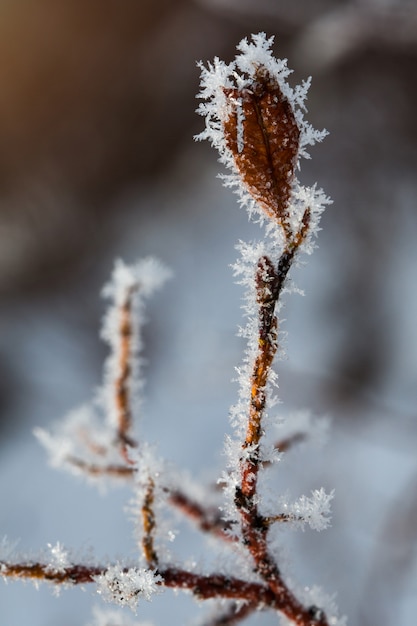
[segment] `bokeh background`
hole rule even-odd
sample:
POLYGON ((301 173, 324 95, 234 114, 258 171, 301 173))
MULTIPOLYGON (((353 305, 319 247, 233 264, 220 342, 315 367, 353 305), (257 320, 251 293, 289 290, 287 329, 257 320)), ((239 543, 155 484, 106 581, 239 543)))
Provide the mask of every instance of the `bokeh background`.
MULTIPOLYGON (((240 361, 243 344, 235 335, 240 319, 240 288, 234 285, 230 265, 236 257, 235 242, 260 236, 216 177, 218 165, 210 146, 192 143, 204 122, 194 114, 198 84, 197 59, 232 58, 238 40, 260 30, 276 36, 275 53, 288 58, 297 82, 313 74, 308 120, 331 133, 324 143, 312 149, 312 160, 303 162, 300 178, 306 185, 317 181, 335 201, 323 219, 318 251, 293 277, 307 297, 290 296, 285 309, 286 360, 278 364, 281 396, 287 408, 305 408, 333 416, 332 434, 326 449, 294 452, 277 483, 277 490, 290 489, 295 496, 321 485, 337 488, 332 529, 320 534, 283 532, 282 541, 298 580, 337 593, 340 608, 356 626, 412 625, 417 607, 417 290, 417 175, 416 73, 417 69, 417 8, 414 0, 125 0, 121 3, 109 0, 0 0, 0 535, 21 540, 19 550, 36 552, 58 540, 85 553, 91 546, 99 557, 135 553, 132 527, 122 510, 130 495, 121 489, 104 498, 77 480, 50 471, 30 431, 60 418, 73 407, 88 400, 100 380, 105 348, 97 337, 104 306, 98 294, 118 255, 129 261, 154 253, 174 270, 174 280, 151 302, 145 334, 148 382, 142 429, 166 457, 204 477, 219 470, 228 410, 236 395, 233 369, 240 361)), ((40 626, 87 624, 94 601, 90 591, 70 590, 57 600, 49 590, 16 583, 0 586, 1 624, 40 626)), ((168 596, 140 609, 139 617, 155 616, 155 624, 184 623, 190 610, 187 602, 168 596)), ((199 556, 198 535, 178 547, 199 556)), ((259 616, 252 623, 275 624, 273 616, 259 616)))

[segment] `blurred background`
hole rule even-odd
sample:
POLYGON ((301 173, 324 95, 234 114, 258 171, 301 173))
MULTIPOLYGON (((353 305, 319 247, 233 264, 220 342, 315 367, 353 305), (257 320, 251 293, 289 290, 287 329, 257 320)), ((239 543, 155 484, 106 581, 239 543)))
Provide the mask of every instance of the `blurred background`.
MULTIPOLYGON (((199 75, 195 62, 216 56, 231 61, 238 40, 260 30, 275 36, 275 52, 294 68, 293 84, 313 74, 308 117, 313 126, 331 131, 324 143, 311 149, 312 160, 302 162, 301 183, 321 185, 334 201, 323 218, 318 251, 294 275, 295 284, 306 291, 306 297, 290 296, 284 310, 287 360, 279 363, 281 409, 310 407, 333 418, 332 437, 324 450, 294 452, 276 487, 298 495, 316 487, 337 488, 332 529, 323 533, 282 533, 296 579, 338 593, 339 607, 353 625, 410 625, 417 609, 417 283, 417 115, 417 8, 414 0, 123 0, 59 0, 0 0, 0 494, 0 534, 21 540, 20 550, 35 552, 56 541, 101 555, 133 554, 132 528, 123 511, 129 492, 111 492, 107 500, 70 477, 51 472, 31 432, 36 425, 46 426, 86 400, 100 383, 101 365, 107 351, 97 336, 104 309, 99 293, 118 255, 129 261, 153 253, 173 269, 175 279, 151 301, 145 334, 148 382, 142 429, 152 441, 159 441, 161 453, 198 475, 218 472, 229 406, 235 401, 234 366, 240 362, 243 346, 235 331, 241 320, 239 287, 235 285, 229 265, 236 259, 235 242, 261 236, 217 178, 216 154, 206 145, 192 143, 204 123, 195 114, 199 75)), ((49 590, 15 583, 0 586, 1 623, 11 626, 85 625, 94 599, 76 588, 56 600, 49 590)), ((173 609, 169 596, 140 610, 139 616, 156 615, 155 624, 165 624, 173 609)), ((177 624, 184 624, 189 607, 176 598, 177 624)), ((273 615, 253 618, 253 623, 273 624, 273 615)))

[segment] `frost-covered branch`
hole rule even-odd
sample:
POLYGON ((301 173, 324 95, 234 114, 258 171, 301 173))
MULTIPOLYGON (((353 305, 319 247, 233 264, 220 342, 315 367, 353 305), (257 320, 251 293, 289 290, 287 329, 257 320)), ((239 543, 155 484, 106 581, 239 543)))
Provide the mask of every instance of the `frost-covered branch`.
MULTIPOLYGON (((209 140, 219 151, 220 159, 233 173, 226 178, 227 184, 236 187, 242 204, 248 206, 250 214, 257 214, 261 222, 267 221, 267 240, 257 245, 241 245, 242 261, 236 265, 236 272, 247 287, 246 310, 249 320, 244 332, 248 345, 244 366, 239 372, 240 400, 231 415, 237 434, 235 445, 228 444, 231 468, 226 480, 226 489, 233 498, 229 511, 233 521, 233 507, 237 511, 242 541, 251 555, 255 569, 276 596, 285 597, 292 620, 299 624, 313 623, 284 581, 268 544, 268 533, 272 521, 308 520, 315 517, 308 506, 295 507, 297 512, 291 511, 267 517, 261 512, 258 476, 264 462, 270 461, 262 454, 261 445, 271 383, 274 379, 272 366, 278 347, 278 329, 277 308, 290 270, 300 250, 311 252, 313 235, 317 232, 319 219, 325 204, 329 202, 321 191, 301 187, 294 175, 301 156, 306 156, 305 147, 321 140, 326 133, 316 131, 304 120, 303 111, 309 81, 293 90, 286 81, 289 71, 285 62, 276 60, 271 53, 272 40, 261 34, 252 37, 252 41, 243 40, 238 47, 240 53, 229 66, 218 59, 207 68, 201 66, 203 87, 200 96, 204 101, 198 110, 206 118, 206 128, 198 138, 209 140)), ((327 623, 325 616, 321 613, 321 623, 327 623)))
POLYGON ((191 592, 197 599, 204 600, 216 598, 240 600, 247 602, 251 607, 261 609, 266 606, 276 611, 282 612, 297 624, 315 624, 322 626, 328 622, 311 618, 311 607, 305 608, 289 600, 288 592, 277 596, 265 585, 230 576, 219 574, 204 575, 173 567, 153 571, 148 569, 129 567, 116 564, 103 566, 73 565, 59 569, 52 569, 50 564, 30 563, 5 564, 0 561, 0 574, 5 578, 22 578, 32 580, 38 583, 43 581, 61 585, 83 585, 89 583, 96 583, 98 593, 107 601, 135 609, 140 599, 150 600, 161 587, 173 588, 191 592), (298 611, 298 617, 294 615, 294 610, 298 611))
POLYGON ((103 289, 103 296, 112 300, 104 320, 101 336, 110 345, 110 353, 104 365, 103 383, 93 403, 71 412, 65 420, 55 425, 51 432, 38 428, 34 433, 48 451, 52 465, 98 480, 104 478, 127 479, 132 473, 126 448, 136 446, 133 436, 133 414, 138 412, 140 401, 139 393, 143 386, 140 355, 142 345, 140 332, 145 318, 144 312, 145 300, 161 287, 170 276, 170 271, 154 258, 146 258, 130 266, 120 260, 116 261, 111 279, 103 289))
MULTIPOLYGON (((103 600, 135 609, 141 599, 149 600, 165 587, 189 592, 199 600, 217 599, 220 607, 206 621, 206 626, 237 624, 257 610, 269 610, 280 614, 284 622, 304 626, 344 626, 344 620, 337 617, 334 605, 314 589, 294 589, 284 574, 271 541, 271 529, 278 523, 321 530, 329 526, 331 494, 319 488, 293 501, 278 495, 269 503, 261 479, 295 444, 310 438, 308 418, 287 420, 287 427, 275 432, 274 421, 283 427, 283 420, 273 415, 275 380, 274 361, 280 349, 278 317, 284 292, 288 291, 289 275, 301 253, 312 253, 322 211, 329 200, 318 187, 303 187, 295 176, 302 157, 309 157, 306 148, 323 139, 327 131, 315 131, 304 118, 306 97, 310 79, 292 89, 286 81, 290 72, 285 61, 276 59, 271 51, 273 40, 261 33, 239 43, 237 57, 228 65, 216 58, 207 68, 201 64, 200 114, 204 116, 206 126, 198 139, 208 139, 219 151, 220 159, 232 172, 223 177, 226 185, 234 187, 250 215, 264 227, 264 236, 259 242, 238 244, 241 257, 234 267, 236 276, 245 288, 245 311, 247 323, 241 334, 248 340, 243 363, 238 369, 239 401, 230 411, 234 435, 225 439, 228 464, 218 482, 225 490, 199 488, 156 455, 155 449, 134 432, 142 388, 140 352, 145 299, 167 279, 170 272, 151 258, 129 267, 119 260, 103 293, 112 302, 101 334, 110 346, 110 354, 105 364, 103 384, 94 402, 74 412, 51 432, 39 429, 35 433, 50 455, 52 463, 101 484, 113 479, 132 485, 135 495, 132 511, 137 531, 138 558, 132 563, 90 564, 81 560, 75 563, 58 543, 46 559, 14 558, 2 543, 0 554, 0 573, 5 579, 22 578, 62 585, 93 584, 103 600), (171 508, 193 522, 201 532, 221 542, 221 551, 229 554, 228 566, 219 565, 208 572, 198 565, 184 566, 170 556, 166 541, 174 537, 169 515, 171 508)), ((98 626, 108 626, 107 618, 95 613, 98 626)))

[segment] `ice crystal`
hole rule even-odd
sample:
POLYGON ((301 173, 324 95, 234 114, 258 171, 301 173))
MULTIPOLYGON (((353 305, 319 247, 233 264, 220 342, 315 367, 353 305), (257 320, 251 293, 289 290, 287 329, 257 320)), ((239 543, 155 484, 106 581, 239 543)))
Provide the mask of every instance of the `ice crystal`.
POLYGON ((331 501, 334 497, 334 490, 327 494, 324 489, 320 488, 312 491, 310 497, 303 495, 299 497, 294 503, 288 503, 286 499, 281 499, 281 510, 297 523, 307 523, 313 530, 320 531, 325 529, 330 526, 331 501))
POLYGON ((135 611, 139 600, 143 598, 149 601, 155 593, 159 591, 158 583, 162 579, 152 571, 148 569, 140 568, 127 568, 120 565, 115 565, 108 568, 105 573, 95 577, 97 585, 97 592, 105 601, 128 607, 135 611))
POLYGON ((55 572, 64 572, 68 568, 70 564, 69 553, 58 541, 55 545, 49 544, 48 545, 50 556, 48 563, 48 570, 55 572))

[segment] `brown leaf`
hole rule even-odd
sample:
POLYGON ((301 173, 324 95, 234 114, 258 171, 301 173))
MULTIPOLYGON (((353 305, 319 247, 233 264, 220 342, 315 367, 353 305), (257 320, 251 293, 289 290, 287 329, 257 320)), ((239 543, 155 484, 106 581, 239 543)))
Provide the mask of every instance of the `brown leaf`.
POLYGON ((300 131, 297 125, 292 107, 288 100, 283 94, 277 81, 262 66, 257 70, 251 89, 225 89, 225 94, 232 106, 230 115, 224 125, 224 130, 227 146, 231 150, 237 168, 247 190, 252 197, 272 219, 278 219, 289 238, 292 234, 288 219, 287 209, 291 193, 291 186, 298 155, 300 131))

